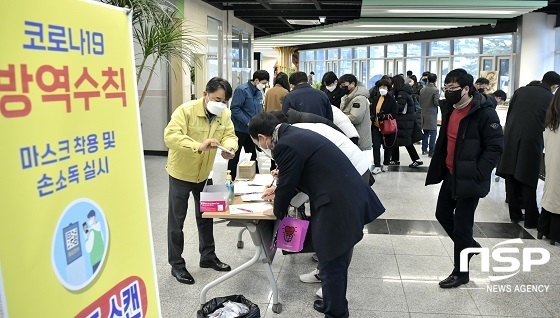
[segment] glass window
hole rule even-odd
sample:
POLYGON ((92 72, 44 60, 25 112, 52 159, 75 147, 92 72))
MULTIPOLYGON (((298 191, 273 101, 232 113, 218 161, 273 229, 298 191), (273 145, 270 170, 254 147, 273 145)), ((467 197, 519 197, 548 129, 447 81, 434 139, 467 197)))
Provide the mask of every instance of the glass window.
POLYGON ((370 46, 370 58, 381 58, 385 57, 384 46, 385 45, 379 45, 377 46, 370 46))
POLYGON ((489 71, 493 70, 493 58, 483 58, 483 63, 482 70, 485 71, 489 71))
POLYGON ((458 39, 454 40, 454 55, 480 54, 479 53, 479 38, 466 38, 462 39, 458 39))
POLYGON ((317 50, 316 53, 316 59, 319 60, 325 60, 325 50, 317 50))
POLYGON ((450 41, 448 40, 444 40, 442 41, 436 41, 430 42, 429 51, 429 56, 433 56, 450 55, 450 41))
POLYGON ((398 44, 388 44, 387 47, 387 57, 401 57, 403 56, 404 48, 404 44, 400 43, 396 43, 398 44))
POLYGON ((315 60, 315 56, 314 55, 315 51, 311 50, 312 51, 306 51, 305 54, 305 60, 308 61, 315 60))
POLYGON ((341 59, 345 59, 350 60, 352 59, 352 49, 350 48, 341 48, 341 59))
POLYGON ((354 53, 355 58, 359 59, 363 59, 367 58, 367 47, 358 47, 354 49, 355 53, 355 55, 354 53))
POLYGON ((340 68, 340 74, 338 73, 334 73, 337 74, 339 78, 341 75, 348 74, 352 74, 352 62, 348 60, 345 60, 341 61, 339 66, 340 68))
POLYGON ((421 42, 415 42, 411 43, 407 43, 407 56, 422 56, 422 46, 421 42))
POLYGON ((508 33, 507 35, 503 35, 487 37, 483 37, 483 49, 482 47, 483 54, 502 54, 506 53, 507 54, 512 53, 512 35, 508 33))
POLYGON ((232 67, 237 68, 241 67, 241 50, 240 50, 242 38, 241 31, 233 27, 232 32, 232 48, 231 53, 232 63, 232 67))
POLYGON ((384 60, 382 59, 376 59, 374 60, 370 60, 369 63, 369 78, 368 82, 369 86, 367 87, 371 87, 374 86, 377 81, 384 75, 384 60))
POLYGON ((251 62, 253 58, 251 51, 251 45, 250 34, 246 33, 242 33, 242 44, 243 48, 242 59, 242 67, 246 68, 250 68, 251 66, 251 62))
POLYGON ((475 78, 475 79, 479 77, 479 71, 478 73, 479 65, 478 57, 454 57, 453 60, 453 68, 455 69, 460 68, 464 69, 475 78))
POLYGON ((315 62, 315 67, 314 71, 315 75, 314 74, 313 81, 316 82, 321 82, 321 80, 325 72, 325 62, 323 61, 321 62, 315 62))
POLYGON ((416 76, 419 81, 422 74, 421 67, 421 59, 419 58, 409 58, 407 59, 406 60, 406 70, 409 71, 409 70, 413 72, 414 76, 415 74, 416 76))
POLYGON ((339 58, 338 49, 329 49, 328 52, 328 59, 331 60, 335 60, 339 58))
MULTIPOLYGON (((510 84, 509 86, 510 76, 509 72, 510 70, 510 59, 506 58, 502 59, 499 59, 499 74, 498 89, 504 90, 505 92, 509 92, 509 90, 510 84)), ((492 79, 493 78, 489 79, 492 84, 492 79)))

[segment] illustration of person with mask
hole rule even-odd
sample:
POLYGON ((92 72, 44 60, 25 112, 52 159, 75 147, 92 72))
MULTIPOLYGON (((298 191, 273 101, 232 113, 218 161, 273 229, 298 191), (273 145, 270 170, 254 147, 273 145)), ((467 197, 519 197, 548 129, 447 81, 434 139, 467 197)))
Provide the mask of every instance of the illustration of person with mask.
MULTIPOLYGON (((230 107, 232 120, 234 125, 235 133, 238 139, 238 149, 232 159, 228 161, 228 168, 231 172, 232 180, 236 180, 237 168, 242 146, 246 153, 251 153, 251 160, 256 160, 257 156, 255 147, 248 135, 247 124, 254 115, 263 112, 264 108, 264 99, 262 91, 268 83, 270 79, 269 73, 264 70, 258 70, 253 74, 252 79, 246 83, 239 86, 235 89, 230 107)), ((257 173, 259 173, 257 166, 257 173)))
POLYGON ((99 266, 102 260, 105 250, 104 238, 101 229, 101 225, 96 219, 96 215, 94 210, 92 210, 87 214, 88 222, 89 226, 85 229, 86 235, 86 250, 90 255, 90 261, 92 268, 93 273, 95 273, 99 266))
POLYGON ((482 94, 488 94, 489 86, 490 86, 490 82, 487 78, 483 77, 480 77, 475 81, 474 86, 477 91, 482 94))
POLYGON ((195 280, 187 270, 182 255, 184 244, 183 227, 187 212, 190 193, 194 195, 195 214, 199 237, 200 267, 205 268, 211 268, 217 271, 227 271, 231 270, 230 266, 220 261, 216 256, 213 232, 213 219, 203 219, 200 210, 200 194, 204 187, 214 163, 218 144, 230 151, 221 151, 221 156, 227 160, 232 159, 238 147, 238 140, 227 104, 232 95, 232 86, 222 78, 214 77, 207 83, 203 98, 188 102, 178 107, 174 112, 164 132, 164 139, 169 151, 166 169, 169 174, 168 246, 168 261, 172 267, 171 274, 180 282, 186 284, 194 284, 195 280))

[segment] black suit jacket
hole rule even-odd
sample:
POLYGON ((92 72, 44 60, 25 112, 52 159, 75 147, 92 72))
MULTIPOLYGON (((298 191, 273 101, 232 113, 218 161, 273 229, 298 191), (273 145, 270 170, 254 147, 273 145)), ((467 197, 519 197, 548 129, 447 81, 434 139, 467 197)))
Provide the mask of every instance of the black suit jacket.
POLYGON ((285 96, 282 105, 282 110, 284 114, 287 114, 287 110, 291 108, 301 112, 312 113, 326 118, 331 121, 333 121, 333 111, 328 96, 323 92, 312 87, 307 83, 297 85, 290 93, 285 96))
POLYGON ((350 250, 354 245, 362 239, 364 225, 369 223, 383 213, 385 209, 372 189, 363 179, 343 152, 330 141, 317 133, 307 130, 282 124, 278 134, 278 141, 273 150, 273 156, 279 168, 279 174, 274 203, 274 212, 277 218, 281 220, 285 217, 295 190, 299 189, 308 195, 312 211, 310 223, 313 245, 318 257, 322 262, 331 260, 350 250))

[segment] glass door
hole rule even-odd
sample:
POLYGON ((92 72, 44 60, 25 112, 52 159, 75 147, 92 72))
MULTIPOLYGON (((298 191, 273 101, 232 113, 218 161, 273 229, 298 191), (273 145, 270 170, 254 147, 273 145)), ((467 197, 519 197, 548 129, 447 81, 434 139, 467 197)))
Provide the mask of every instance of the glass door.
POLYGON ((395 76, 399 74, 403 74, 404 63, 404 59, 387 59, 386 62, 386 74, 391 77, 395 76))
POLYGON ((449 58, 445 57, 446 58, 438 58, 439 61, 438 66, 438 71, 437 75, 440 80, 440 87, 441 89, 444 85, 445 78, 449 72, 450 63, 449 58))
POLYGON ((511 58, 509 57, 497 57, 498 73, 497 78, 493 77, 489 78, 490 83, 492 87, 493 81, 497 82, 497 88, 502 90, 506 92, 510 97, 512 94, 510 88, 511 58))
POLYGON ((368 76, 368 62, 366 61, 360 61, 361 67, 361 71, 359 79, 361 81, 362 85, 368 88, 368 80, 367 82, 368 76))

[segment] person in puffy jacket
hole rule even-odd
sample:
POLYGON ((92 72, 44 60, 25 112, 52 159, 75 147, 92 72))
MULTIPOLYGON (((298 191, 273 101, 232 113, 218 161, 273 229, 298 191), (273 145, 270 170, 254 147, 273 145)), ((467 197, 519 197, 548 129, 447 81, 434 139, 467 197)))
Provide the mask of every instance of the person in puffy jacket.
POLYGON ((369 92, 364 86, 358 86, 358 80, 353 74, 344 74, 339 80, 342 92, 346 95, 342 97, 341 104, 341 111, 346 114, 360 135, 358 145, 362 151, 368 150, 372 149, 371 126, 370 114, 368 96, 369 98, 369 92))
POLYGON ((329 98, 330 104, 340 109, 341 100, 343 96, 341 88, 338 84, 338 79, 335 73, 331 71, 324 73, 320 90, 326 93, 329 98))
POLYGON ((402 76, 398 75, 392 78, 394 95, 398 105, 397 118, 396 117, 398 127, 397 138, 398 146, 393 147, 391 165, 400 165, 400 158, 399 147, 404 146, 408 152, 412 162, 409 167, 414 168, 423 164, 414 146, 414 143, 423 139, 423 135, 416 121, 415 114, 415 104, 412 96, 413 92, 411 86, 407 84, 402 76))
MULTIPOLYGON (((454 268, 450 275, 439 283, 441 288, 453 288, 469 282, 469 273, 468 268, 461 268, 460 254, 464 249, 481 246, 473 238, 474 215, 479 199, 485 197, 490 191, 491 177, 492 171, 497 164, 503 151, 504 138, 502 128, 497 114, 491 103, 485 95, 478 93, 473 86, 473 77, 463 69, 456 69, 448 73, 445 79, 445 87, 446 109, 442 110, 442 124, 426 179, 426 185, 442 183, 439 193, 435 215, 437 219, 454 243, 454 268)), ((470 253, 468 260, 474 255, 470 253)))
POLYGON ((373 167, 372 173, 377 174, 383 171, 387 171, 387 167, 391 159, 392 149, 396 144, 396 133, 387 135, 383 135, 379 126, 381 120, 389 120, 391 116, 393 119, 396 118, 398 105, 391 91, 392 86, 389 81, 383 79, 376 82, 375 86, 380 95, 375 96, 370 107, 371 130, 373 145, 374 169, 373 167), (383 167, 381 166, 380 149, 382 144, 384 148, 384 156, 383 167))

